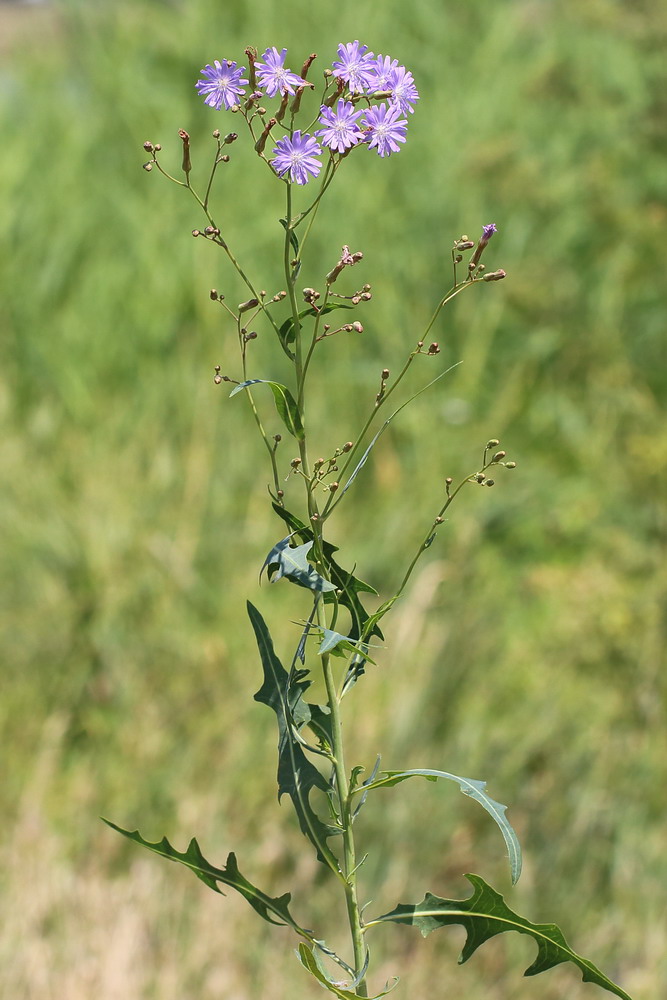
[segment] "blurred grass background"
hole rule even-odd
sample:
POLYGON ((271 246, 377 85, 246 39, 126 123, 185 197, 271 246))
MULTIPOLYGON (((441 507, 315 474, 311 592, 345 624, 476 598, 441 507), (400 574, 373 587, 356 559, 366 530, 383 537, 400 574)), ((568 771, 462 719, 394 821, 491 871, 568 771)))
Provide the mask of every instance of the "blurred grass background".
MULTIPOLYGON (((493 220, 500 227, 486 258, 510 277, 460 300, 436 328, 443 354, 423 363, 412 384, 459 359, 464 363, 395 422, 333 527, 343 563, 387 593, 440 503, 443 478, 473 471, 485 440, 496 435, 519 466, 489 489, 465 492, 387 628, 387 649, 349 700, 350 763, 437 767, 488 780, 492 795, 508 803, 526 855, 525 874, 508 902, 534 920, 557 920, 572 943, 641 1000, 666 994, 667 862, 665 695, 665 418, 664 277, 667 11, 657 0, 507 0, 499 5, 343 1, 334 5, 110 0, 0 8, 0 253, 1 564, 3 815, 0 987, 12 998, 173 1000, 318 995, 292 957, 287 932, 263 927, 242 899, 216 897, 187 875, 121 842, 97 818, 99 814, 181 847, 194 834, 214 864, 236 849, 243 873, 271 893, 294 892, 294 915, 345 948, 324 884, 285 808, 275 806, 273 719, 252 700, 260 670, 242 605, 246 595, 259 605, 284 650, 305 607, 291 587, 258 590, 257 571, 281 527, 267 509, 265 456, 243 405, 212 385, 213 364, 235 371, 233 334, 207 293, 214 285, 236 302, 246 296, 216 249, 188 235, 203 220, 183 192, 141 169, 144 139, 163 142, 165 162, 179 167, 177 128, 189 129, 197 174, 209 163, 211 129, 235 124, 203 106, 192 87, 201 65, 216 58, 240 59, 245 44, 289 46, 293 68, 312 50, 328 65, 339 41, 358 38, 412 68, 422 97, 401 156, 353 158, 320 215, 303 284, 318 284, 345 242, 366 255, 354 278, 374 285, 362 336, 323 344, 322 391, 311 403, 322 452, 348 438, 372 399, 380 367, 397 370, 449 278, 450 241, 493 220)), ((360 822, 361 842, 376 846, 365 867, 366 891, 383 910, 432 890, 446 896, 467 893, 460 873, 472 869, 509 891, 500 835, 483 812, 449 788, 404 786, 369 803, 360 822)), ((457 928, 428 939, 395 927, 375 935, 375 985, 400 972, 402 996, 457 994, 471 1000, 593 997, 572 967, 521 980, 534 948, 530 942, 495 939, 461 969, 454 963, 463 938, 457 928)), ((236 146, 214 201, 236 255, 270 292, 281 288, 277 191, 236 146)), ((257 375, 284 378, 282 360, 268 334, 256 343, 257 375)))

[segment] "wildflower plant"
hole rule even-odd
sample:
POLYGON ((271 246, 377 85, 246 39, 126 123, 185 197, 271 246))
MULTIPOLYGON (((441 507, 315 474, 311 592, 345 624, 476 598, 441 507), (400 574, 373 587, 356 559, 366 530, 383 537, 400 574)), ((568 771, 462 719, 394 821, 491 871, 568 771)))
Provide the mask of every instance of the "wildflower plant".
MULTIPOLYGON (((192 232, 221 250, 249 293, 246 300, 234 306, 216 289, 209 293, 236 331, 238 362, 234 370, 215 369, 214 382, 233 386, 230 397, 243 397, 268 455, 268 500, 281 530, 260 571, 272 582, 284 581, 295 586, 300 626, 292 648, 279 656, 263 614, 250 601, 246 606, 258 648, 263 678, 254 699, 275 713, 278 731, 278 797, 291 799, 300 829, 346 903, 350 950, 340 954, 293 912, 290 893, 273 897, 254 885, 241 871, 234 852, 220 868, 206 860, 195 838, 182 853, 165 838, 155 844, 110 822, 118 832, 155 853, 190 868, 210 889, 233 888, 268 922, 289 927, 297 938, 299 962, 326 990, 340 998, 367 997, 371 935, 388 922, 414 926, 424 935, 452 924, 462 924, 467 934, 460 961, 465 962, 487 939, 510 930, 532 937, 538 952, 525 974, 531 976, 568 961, 580 969, 582 978, 625 1000, 630 996, 569 945, 558 925, 534 923, 516 913, 496 890, 477 874, 466 874, 472 894, 456 900, 427 891, 422 901, 368 906, 363 864, 373 845, 358 846, 363 806, 376 791, 413 779, 451 782, 487 812, 503 839, 512 885, 521 877, 521 848, 503 805, 489 795, 485 782, 429 767, 385 771, 379 762, 348 767, 343 737, 343 706, 381 655, 384 621, 406 590, 419 560, 434 541, 451 505, 469 487, 493 487, 495 473, 516 468, 495 437, 485 443, 478 466, 457 481, 445 477, 438 511, 423 512, 424 536, 402 574, 387 582, 384 600, 348 566, 340 565, 331 529, 338 506, 349 498, 379 438, 407 405, 449 373, 438 367, 439 344, 431 338, 444 308, 458 296, 505 278, 504 269, 487 270, 481 259, 498 227, 486 223, 478 238, 458 237, 451 247, 451 286, 441 295, 423 332, 413 336, 397 375, 383 368, 370 392, 368 411, 358 429, 341 428, 340 443, 330 454, 319 455, 309 417, 309 401, 316 390, 323 340, 364 330, 357 313, 372 296, 370 283, 352 280, 364 254, 345 245, 315 288, 299 285, 305 251, 321 201, 349 157, 375 151, 383 160, 402 150, 419 96, 411 71, 356 41, 340 45, 331 67, 325 70, 316 94, 312 54, 297 73, 286 65, 287 49, 245 50, 247 66, 225 58, 204 66, 195 88, 212 109, 232 114, 245 133, 215 128, 212 163, 199 190, 193 184, 189 133, 181 129, 183 180, 163 167, 160 145, 146 142, 147 172, 155 169, 190 193, 204 214, 205 226, 192 232), (286 204, 275 238, 285 285, 271 294, 233 253, 233 229, 218 226, 210 203, 215 179, 237 148, 272 174, 286 204), (270 332, 291 366, 290 385, 277 380, 271 371, 257 371, 251 347, 260 329, 270 332), (405 394, 405 376, 414 365, 431 366, 417 392, 405 394), (326 703, 308 701, 312 674, 323 676, 326 703)), ((380 998, 393 988, 393 982, 374 995, 380 998)))

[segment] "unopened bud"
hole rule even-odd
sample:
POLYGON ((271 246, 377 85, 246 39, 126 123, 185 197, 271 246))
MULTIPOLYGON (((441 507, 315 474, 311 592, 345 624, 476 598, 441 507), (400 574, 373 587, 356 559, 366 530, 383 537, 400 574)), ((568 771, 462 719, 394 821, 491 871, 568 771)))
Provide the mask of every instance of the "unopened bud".
POLYGON ((476 481, 480 484, 481 484, 485 481, 486 477, 485 477, 484 473, 480 472, 475 476, 476 481))
POLYGON ((253 297, 245 302, 238 304, 238 310, 239 314, 243 313, 252 309, 259 305, 259 300, 253 297))
POLYGON ((213 138, 218 139, 219 139, 221 134, 219 129, 215 129, 212 134, 213 138))
POLYGON ((178 134, 182 141, 183 145, 182 169, 186 175, 190 173, 191 169, 191 163, 189 146, 190 140, 189 134, 184 129, 179 129, 178 134))
POLYGON ((444 520, 443 517, 440 516, 436 517, 434 524, 442 524, 444 520))
POLYGON ((509 469, 513 469, 516 468, 516 462, 512 461, 505 463, 505 468, 509 469))
POLYGON ((297 457, 293 459, 292 458, 291 465, 293 468, 297 468, 301 463, 301 459, 297 457))
POLYGON ((215 300, 214 301, 218 299, 218 293, 216 289, 211 289, 210 294, 210 295, 211 300, 215 300))
POLYGON ((278 490, 277 493, 278 498, 281 499, 284 497, 284 491, 282 490, 278 490))
POLYGON ((330 484, 329 489, 332 493, 337 491, 339 487, 339 483, 338 482, 334 482, 330 484))
POLYGON ((486 449, 488 450, 492 448, 497 447, 500 443, 498 439, 491 439, 487 442, 486 449))
POLYGON ((349 452, 352 448, 353 446, 353 442, 349 441, 343 445, 342 450, 345 453, 349 452))
POLYGON ((491 487, 494 485, 495 481, 492 479, 487 479, 485 483, 486 486, 491 487))
POLYGON ((282 439, 282 435, 279 433, 278 433, 274 435, 274 438, 273 438, 276 443, 280 443, 280 442, 282 439))
POLYGON ((148 141, 144 142, 143 147, 146 151, 151 152, 152 152, 154 148, 152 142, 148 141))
POLYGON ((160 143, 156 143, 154 147, 154 150, 159 152, 162 148, 160 143))
POLYGON ((493 457, 492 461, 495 462, 500 462, 506 456, 506 452, 504 451, 498 451, 493 457))
POLYGON ((495 281, 504 279, 506 277, 506 273, 504 269, 500 269, 493 272, 489 272, 483 275, 482 280, 487 281, 495 281))
POLYGON ((363 326, 360 322, 356 321, 352 324, 352 328, 355 332, 362 333, 363 331, 363 326))
POLYGON ((382 370, 381 377, 383 381, 385 381, 389 378, 390 374, 390 370, 386 368, 382 370))
POLYGON ((149 172, 153 169, 153 164, 152 160, 147 162, 143 164, 143 169, 149 172))
POLYGON ((195 237, 195 238, 200 236, 201 234, 199 230, 198 229, 194 229, 193 231, 192 229, 192 236, 195 237))
POLYGON ((220 384, 223 380, 221 375, 217 373, 214 377, 214 383, 216 384, 220 384))
POLYGON ((429 346, 428 351, 428 355, 436 355, 441 352, 438 343, 434 342, 429 346))
MULTIPOLYGON (((226 134, 223 140, 223 145, 228 145, 232 143, 238 139, 238 133, 232 132, 226 134)), ((219 131, 218 134, 219 136, 219 131)))

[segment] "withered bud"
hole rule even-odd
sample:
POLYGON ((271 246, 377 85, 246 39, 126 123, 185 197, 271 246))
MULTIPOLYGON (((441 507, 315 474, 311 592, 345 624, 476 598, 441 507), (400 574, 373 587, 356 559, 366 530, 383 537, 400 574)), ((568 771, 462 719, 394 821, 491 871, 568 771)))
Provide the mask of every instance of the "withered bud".
POLYGON ((452 477, 447 477, 445 481, 445 482, 447 486, 451 486, 451 485, 453 481, 452 477))
POLYGON ((258 306, 259 300, 253 297, 245 302, 238 304, 238 310, 239 314, 243 313, 258 306))
POLYGON ((151 152, 153 151, 154 147, 153 148, 153 143, 149 141, 145 141, 147 142, 144 142, 143 147, 146 151, 151 152))
POLYGON ((161 152, 162 147, 160 143, 158 143, 154 145, 154 150, 159 152, 160 150, 161 152))
POLYGON ((352 328, 355 332, 362 333, 363 331, 363 326, 360 322, 356 321, 352 323, 352 328))
POLYGON ((506 451, 501 450, 494 454, 492 461, 495 462, 499 462, 504 458, 506 457, 506 451))
POLYGON ((321 467, 324 463, 325 460, 322 456, 315 461, 314 465, 316 468, 321 467))
POLYGON ((178 134, 182 141, 183 145, 182 169, 187 176, 191 170, 191 163, 189 146, 190 140, 189 134, 184 130, 179 128, 178 134))
POLYGON ((311 516, 310 520, 313 522, 315 522, 319 520, 319 515, 316 513, 315 513, 311 516))
POLYGON ((385 381, 389 378, 390 374, 390 370, 386 368, 382 370, 381 375, 382 380, 385 381))
POLYGON ((251 46, 249 46, 244 50, 249 62, 249 85, 252 92, 256 89, 256 76, 255 63, 257 56, 257 49, 251 46))
POLYGON ((215 235, 216 231, 215 227, 209 225, 209 226, 206 227, 204 231, 205 235, 210 236, 215 235))
POLYGON ((282 439, 282 435, 279 433, 278 433, 274 435, 274 441, 279 444, 282 439))
POLYGON ((417 342, 417 348, 420 349, 424 346, 424 342, 420 340, 420 341, 417 342))
POLYGON ((265 147, 267 138, 271 129, 276 123, 276 118, 270 118, 266 124, 263 131, 255 144, 255 151, 259 153, 263 152, 265 147))
POLYGON ((223 381, 222 376, 218 373, 216 373, 214 377, 214 382, 215 384, 219 384, 223 381))
POLYGON ((153 169, 153 164, 152 160, 147 162, 143 164, 143 169, 149 172, 153 169))
POLYGON ((486 486, 491 487, 495 484, 495 481, 492 479, 487 479, 485 483, 486 486))
POLYGON ((480 484, 481 484, 485 481, 486 477, 483 472, 479 472, 475 477, 476 481, 480 484))
POLYGON ((475 270, 476 264, 476 263, 471 260, 468 264, 468 270, 471 272, 475 270))
POLYGON ((500 269, 495 271, 484 274, 482 280, 487 281, 495 281, 504 279, 506 277, 506 273, 504 269, 500 269))
POLYGON ((469 242, 469 237, 467 234, 463 234, 460 238, 460 241, 458 242, 469 242))
POLYGON ((433 342, 428 349, 428 354, 432 356, 440 353, 440 349, 437 342, 433 342))
POLYGON ((509 469, 513 469, 516 468, 516 462, 512 461, 505 463, 505 468, 509 469))
POLYGON ((228 163, 230 160, 230 156, 227 154, 221 155, 218 162, 228 163))
POLYGON ((213 138, 218 139, 219 139, 221 134, 219 129, 215 129, 212 134, 213 138))
POLYGON ((311 53, 306 59, 303 64, 300 75, 302 79, 306 79, 309 69, 312 64, 317 57, 317 53, 311 53))
POLYGON ((283 96, 278 110, 275 114, 275 118, 277 122, 282 122, 287 110, 287 106, 289 102, 290 96, 287 91, 283 96))
POLYGON ((282 490, 278 490, 277 492, 277 496, 280 500, 281 499, 284 497, 284 491, 282 490))
POLYGON ((286 296, 287 294, 285 290, 281 290, 281 291, 277 293, 273 296, 271 301, 276 302, 283 300, 286 296))
POLYGON ((360 297, 362 301, 367 301, 371 300, 372 296, 371 292, 364 292, 360 297))
POLYGON ((329 489, 332 493, 337 491, 339 487, 339 483, 338 482, 334 482, 329 485, 329 489))
POLYGON ((194 229, 193 231, 192 229, 192 236, 195 237, 195 238, 200 236, 201 234, 199 230, 198 229, 194 229))
POLYGON ((320 297, 320 293, 313 288, 308 287, 303 289, 303 297, 306 302, 312 304, 320 297))
POLYGON ((460 253, 455 256, 455 261, 456 263, 460 263, 462 260, 462 253, 461 255, 460 253))
POLYGON ((500 443, 498 439, 492 439, 487 442, 486 449, 487 450, 498 446, 500 443))
POLYGON ((255 331, 250 331, 249 333, 245 334, 244 339, 247 341, 253 340, 257 338, 257 332, 255 331))
POLYGON ((437 516, 434 523, 437 525, 442 524, 444 520, 444 518, 440 516, 437 516))
POLYGON ((296 469, 301 463, 301 458, 297 457, 291 460, 291 466, 296 469))
POLYGON ((345 453, 349 452, 352 448, 353 446, 353 442, 349 441, 343 445, 342 450, 345 453))
POLYGON ((218 293, 216 289, 211 289, 210 292, 210 296, 211 300, 215 300, 214 301, 218 299, 218 293))

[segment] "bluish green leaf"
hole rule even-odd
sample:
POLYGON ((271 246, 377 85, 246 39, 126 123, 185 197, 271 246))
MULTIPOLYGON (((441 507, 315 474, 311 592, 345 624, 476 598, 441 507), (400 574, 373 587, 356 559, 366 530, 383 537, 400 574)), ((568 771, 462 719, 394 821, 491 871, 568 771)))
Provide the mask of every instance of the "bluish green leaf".
MULTIPOLYGON (((337 982, 329 979, 320 966, 313 951, 306 945, 301 943, 298 950, 298 956, 305 969, 328 991, 341 1000, 358 1000, 358 993, 351 991, 352 983, 345 981, 337 982)), ((391 986, 380 993, 373 996, 368 1000, 376 1000, 387 995, 399 980, 395 979, 391 986)))
POLYGON ((324 824, 310 804, 310 793, 316 788, 327 794, 329 787, 323 776, 307 758, 300 744, 293 734, 293 726, 299 727, 310 721, 310 709, 302 697, 309 684, 304 678, 304 672, 299 672, 291 680, 275 653, 268 629, 259 611, 248 601, 247 606, 260 654, 264 675, 263 684, 255 695, 255 700, 268 706, 276 713, 279 733, 278 750, 278 798, 287 793, 291 799, 302 831, 316 848, 318 859, 337 870, 337 862, 326 842, 328 837, 339 831, 324 824))
POLYGON ((336 590, 335 584, 324 579, 308 561, 307 556, 313 545, 312 540, 295 547, 290 547, 291 535, 278 542, 271 550, 265 560, 260 573, 266 568, 273 583, 284 577, 300 586, 318 593, 324 593, 336 590))
POLYGON ((271 387, 277 411, 289 433, 302 442, 305 435, 300 412, 297 404, 289 390, 280 383, 269 380, 259 379, 250 379, 236 386, 230 394, 230 398, 249 386, 257 384, 266 384, 271 387))
POLYGON ((322 641, 318 649, 318 655, 322 655, 326 653, 343 657, 347 654, 350 654, 363 656, 364 660, 369 662, 374 663, 368 653, 368 644, 363 644, 351 638, 336 631, 320 626, 313 626, 311 631, 320 633, 322 641))
POLYGON ((520 877, 522 864, 521 848, 515 832, 506 818, 507 807, 492 799, 486 792, 486 782, 462 777, 443 771, 431 769, 410 769, 401 771, 383 771, 380 776, 355 790, 360 791, 364 789, 366 793, 377 788, 393 786, 412 777, 423 777, 431 781, 436 781, 441 778, 456 782, 463 793, 478 802, 492 817, 500 829, 508 850, 510 864, 512 883, 516 883, 520 877))
POLYGON ((203 856, 196 839, 191 840, 186 852, 180 852, 171 845, 166 837, 155 843, 148 842, 136 831, 130 832, 105 819, 106 824, 130 840, 167 859, 182 864, 191 870, 199 879, 216 892, 220 892, 219 883, 239 891, 261 917, 270 923, 290 926, 300 935, 309 937, 311 933, 300 927, 292 917, 288 908, 292 897, 289 893, 273 898, 259 890, 240 873, 234 852, 229 854, 225 868, 219 869, 210 864, 203 856))
POLYGON ((633 1000, 628 994, 604 975, 593 963, 577 954, 570 948, 560 928, 554 923, 539 924, 530 922, 510 909, 501 895, 476 874, 466 874, 473 887, 473 895, 463 900, 450 900, 427 893, 420 904, 400 904, 393 910, 365 924, 367 928, 385 921, 410 924, 419 928, 423 936, 441 927, 456 924, 462 924, 468 934, 459 961, 464 963, 482 943, 501 933, 513 931, 533 937, 538 949, 536 959, 523 974, 527 976, 535 975, 565 962, 571 962, 581 970, 583 981, 595 983, 623 1000, 633 1000))

